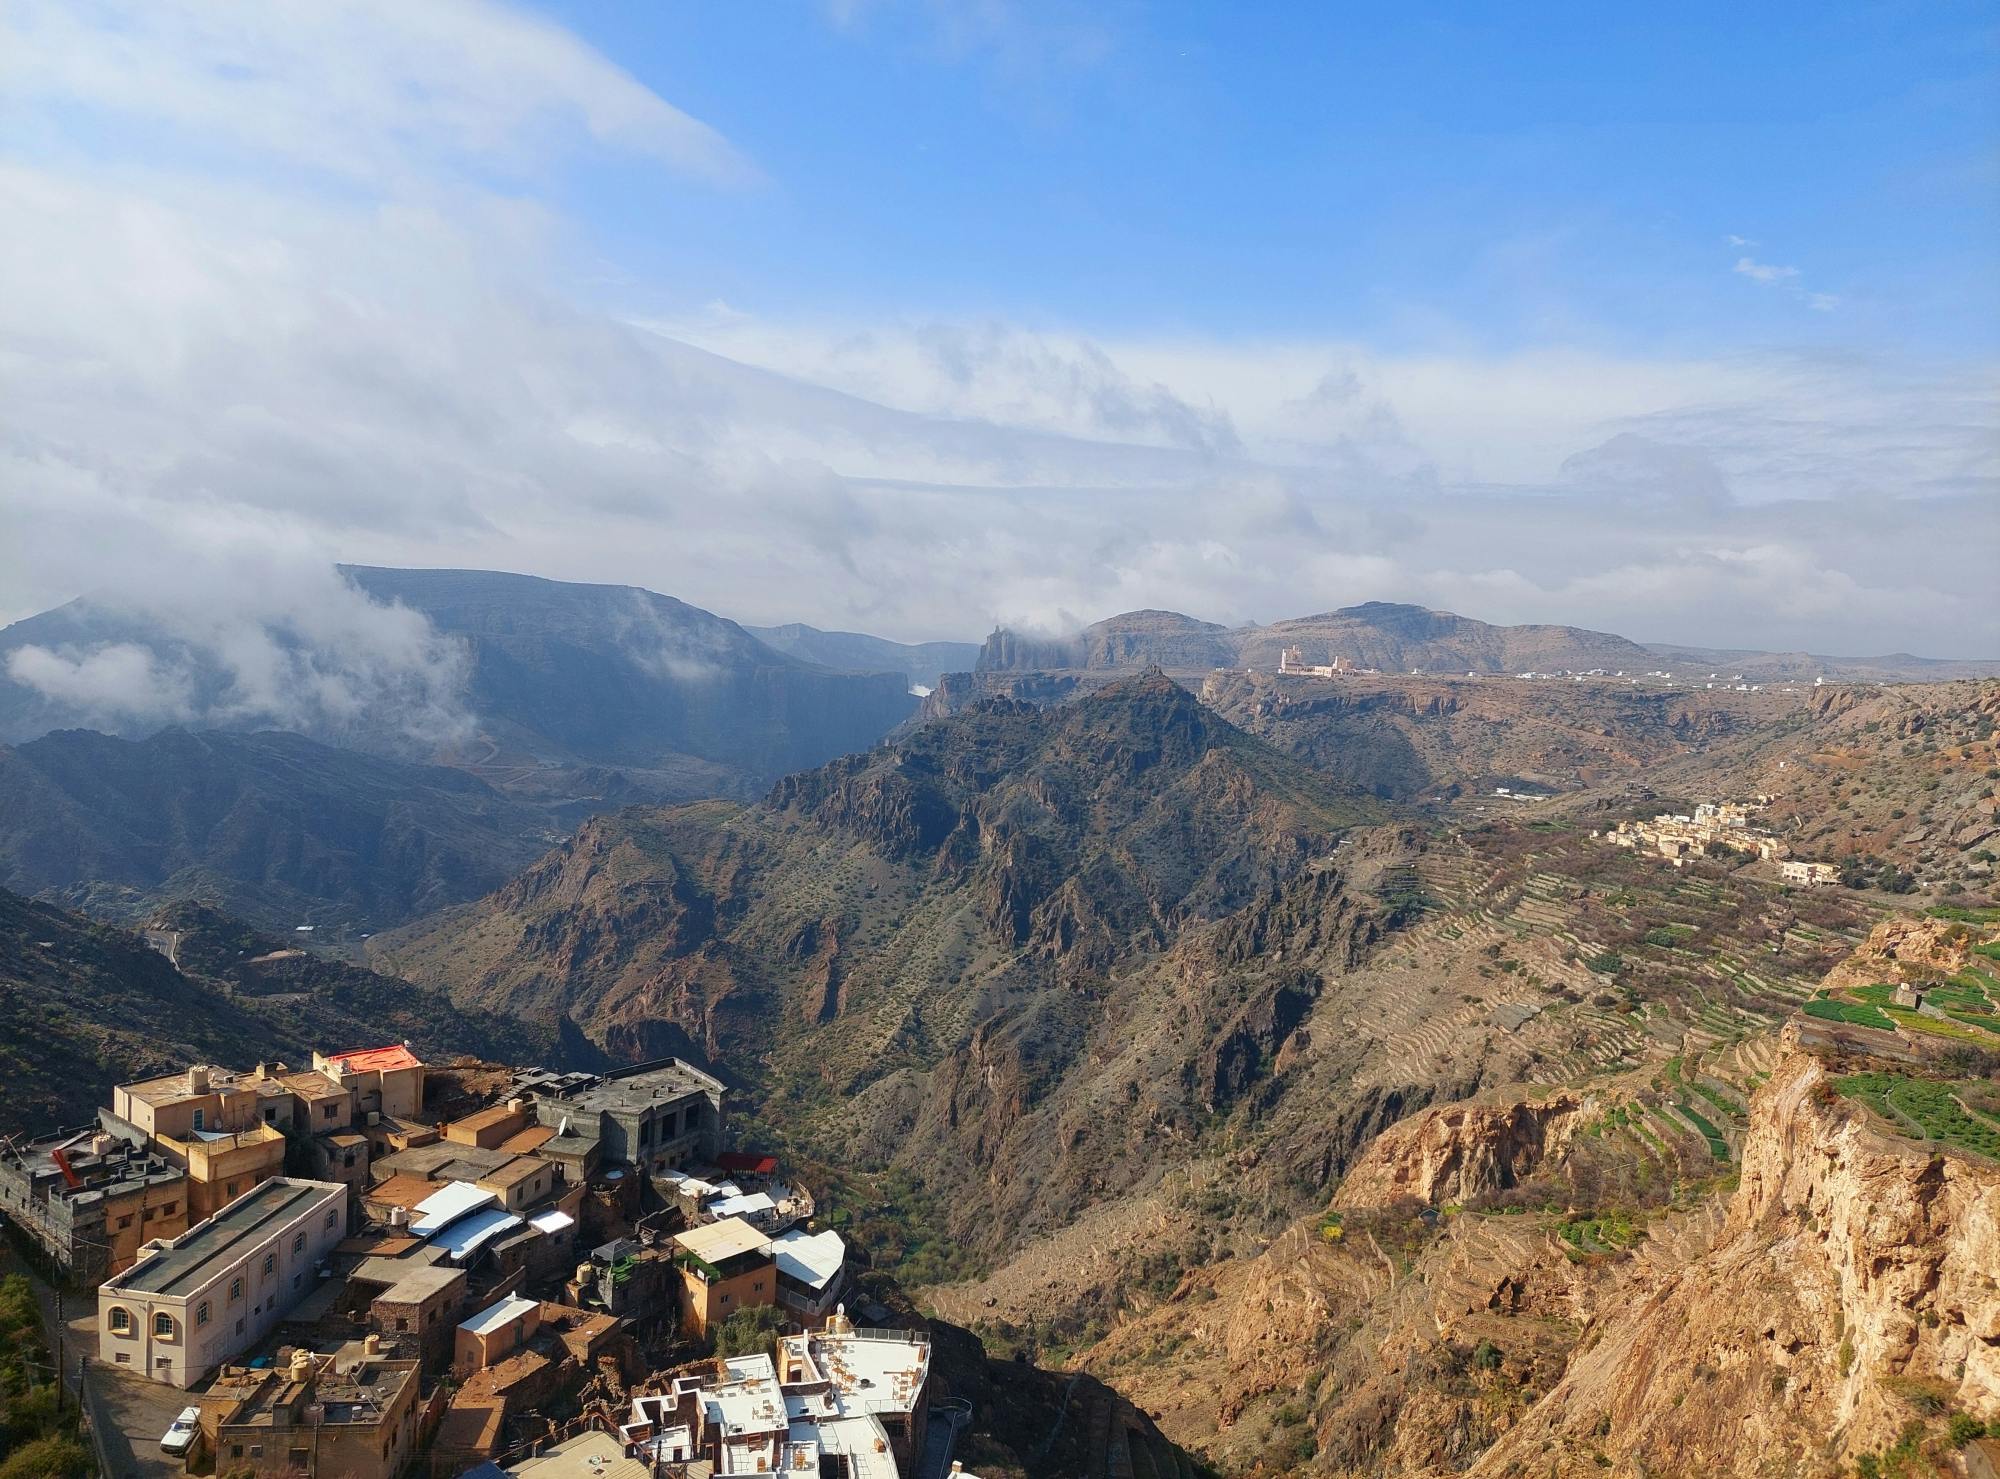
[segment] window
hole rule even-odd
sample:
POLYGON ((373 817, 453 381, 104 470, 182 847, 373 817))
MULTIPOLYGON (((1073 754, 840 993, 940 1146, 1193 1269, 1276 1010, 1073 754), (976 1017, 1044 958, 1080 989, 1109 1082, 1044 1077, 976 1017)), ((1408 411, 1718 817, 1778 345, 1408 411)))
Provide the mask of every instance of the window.
POLYGON ((329 1102, 324 1105, 322 1110, 323 1118, 330 1121, 337 1117, 338 1107, 337 1102, 329 1102))
POLYGON ((210 1302, 202 1299, 196 1306, 196 1323, 203 1326, 210 1321, 210 1302))
POLYGON ((239 1194, 240 1182, 236 1180, 231 1180, 226 1183, 226 1195, 230 1198, 234 1198, 239 1194))
POLYGON ((132 1315, 129 1309, 121 1306, 113 1306, 109 1313, 109 1328, 114 1334, 129 1335, 132 1329, 132 1315))
POLYGON ((241 1458, 244 1453, 244 1449, 243 1445, 239 1443, 231 1444, 231 1453, 232 1457, 241 1458))
POLYGON ((229 1299, 233 1301, 241 1299, 243 1291, 243 1285, 241 1277, 231 1278, 229 1289, 229 1299))
POLYGON ((309 1451, 305 1448, 293 1448, 288 1450, 288 1462, 291 1469, 304 1470, 308 1466, 310 1459, 309 1451))
POLYGON ((338 1220, 338 1214, 336 1209, 329 1208, 326 1214, 325 1221, 326 1228, 333 1229, 337 1226, 338 1220))
POLYGON ((119 1229, 123 1230, 131 1227, 133 1222, 133 1217, 128 1214, 120 1216, 117 1225, 119 1229))
POLYGON ((725 1292, 720 1295, 719 1304, 725 1306, 731 1303, 733 1297, 729 1292, 725 1292))
POLYGON ((172 1315, 166 1312, 157 1312, 153 1318, 153 1333, 156 1338, 171 1339, 174 1333, 174 1323, 172 1315))
POLYGON ((121 1351, 116 1353, 115 1358, 116 1363, 121 1364, 130 1364, 131 1356, 129 1352, 121 1351))
POLYGON ((275 1254, 267 1252, 264 1257, 262 1265, 262 1272, 266 1275, 272 1274, 275 1269, 275 1254))
POLYGON ((758 1280, 753 1282, 753 1292, 758 1293, 764 1292, 764 1280, 758 1280))
POLYGON ((159 1209, 160 1216, 169 1216, 175 1213, 178 1209, 178 1202, 168 1202, 159 1209))
POLYGON ((205 1126, 205 1111, 199 1107, 192 1111, 192 1130, 201 1131, 205 1126))
POLYGON ((245 1332, 245 1320, 240 1318, 235 1321, 235 1335, 242 1336, 245 1332))
POLYGON ((265 1106, 263 1113, 264 1121, 268 1124, 274 1124, 276 1119, 277 1111, 275 1106, 265 1106))
POLYGON ((408 1322, 406 1317, 398 1317, 395 1322, 395 1329, 400 1332, 408 1330, 408 1322))
POLYGON ((301 1231, 295 1235, 292 1247, 294 1253, 302 1253, 306 1245, 306 1235, 301 1231))

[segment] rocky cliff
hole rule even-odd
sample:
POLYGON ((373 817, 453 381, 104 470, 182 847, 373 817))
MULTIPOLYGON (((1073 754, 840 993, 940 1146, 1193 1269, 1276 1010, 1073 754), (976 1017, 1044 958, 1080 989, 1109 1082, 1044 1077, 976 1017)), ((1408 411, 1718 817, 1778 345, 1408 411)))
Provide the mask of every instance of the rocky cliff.
POLYGON ((1602 1309, 1585 1324, 1574 1363, 1550 1394, 1484 1456, 1474 1472, 1484 1475, 1566 1474, 1615 1473, 1830 1474, 1903 1442, 1910 1425, 1955 1409, 1985 1421, 2000 1415, 2000 1168, 1979 1159, 1927 1150, 1886 1134, 1831 1088, 1828 1065, 1809 1053, 1791 1051, 1754 1100, 1739 1186, 1714 1244, 1666 1274, 1635 1304, 1602 1309))

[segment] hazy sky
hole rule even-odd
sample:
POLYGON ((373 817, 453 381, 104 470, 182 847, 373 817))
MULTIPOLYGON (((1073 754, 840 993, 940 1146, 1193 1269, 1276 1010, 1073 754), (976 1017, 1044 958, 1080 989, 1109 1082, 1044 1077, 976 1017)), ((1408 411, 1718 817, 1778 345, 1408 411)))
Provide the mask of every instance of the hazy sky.
POLYGON ((10 1, 0 20, 0 620, 95 590, 203 634, 274 613, 347 644, 380 629, 324 571, 332 561, 485 566, 651 586, 738 618, 976 639, 997 620, 1058 628, 1141 605, 1261 621, 1380 598, 1714 645, 2000 658, 2000 29, 1991 6, 1018 5, 996 0, 510 5, 451 0, 10 1))

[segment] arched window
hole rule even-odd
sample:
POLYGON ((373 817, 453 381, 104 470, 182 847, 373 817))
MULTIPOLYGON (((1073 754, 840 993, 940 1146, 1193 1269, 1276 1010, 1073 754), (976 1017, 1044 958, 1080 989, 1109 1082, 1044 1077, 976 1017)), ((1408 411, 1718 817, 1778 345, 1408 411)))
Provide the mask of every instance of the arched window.
POLYGON ((109 1326, 112 1333, 120 1335, 130 1335, 133 1327, 132 1312, 127 1307, 113 1305, 108 1312, 109 1326))
POLYGON ((155 1313, 153 1317, 153 1333, 156 1338, 171 1339, 174 1334, 174 1320, 171 1314, 163 1311, 155 1313))

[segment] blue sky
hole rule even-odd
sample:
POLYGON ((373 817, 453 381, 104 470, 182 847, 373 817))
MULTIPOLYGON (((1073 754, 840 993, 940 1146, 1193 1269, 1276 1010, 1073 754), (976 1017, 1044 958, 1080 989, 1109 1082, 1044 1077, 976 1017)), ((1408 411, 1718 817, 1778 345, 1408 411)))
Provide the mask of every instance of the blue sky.
POLYGON ((932 6, 860 6, 842 21, 814 8, 665 4, 556 7, 564 23, 739 145, 765 174, 758 186, 716 194, 661 190, 616 167, 579 172, 562 193, 622 266, 657 283, 700 283, 728 302, 765 312, 996 314, 1111 332, 1365 335, 1386 347, 1583 341, 1616 348, 1858 342, 1949 353, 1993 347, 2000 291, 1989 248, 2000 236, 1994 10, 1975 6, 1050 6, 955 21, 932 6), (1797 274, 1763 283, 1733 270, 1743 259, 1797 274))
MULTIPOLYGON (((752 623, 798 620, 908 639, 980 636, 997 622, 1057 631, 1138 606, 1263 621, 1377 599, 1715 646, 2000 658, 2000 42, 1992 4, 1610 7, 1036 4, 1006 0, 546 3, 510 0, 12 0, 0 17, 0 620, 99 590, 212 653, 260 650, 241 634, 279 624, 388 676, 425 657, 329 573, 334 562, 475 566, 648 586, 752 623)), ((131 654, 66 653, 36 669, 49 682, 171 695, 131 654)))

